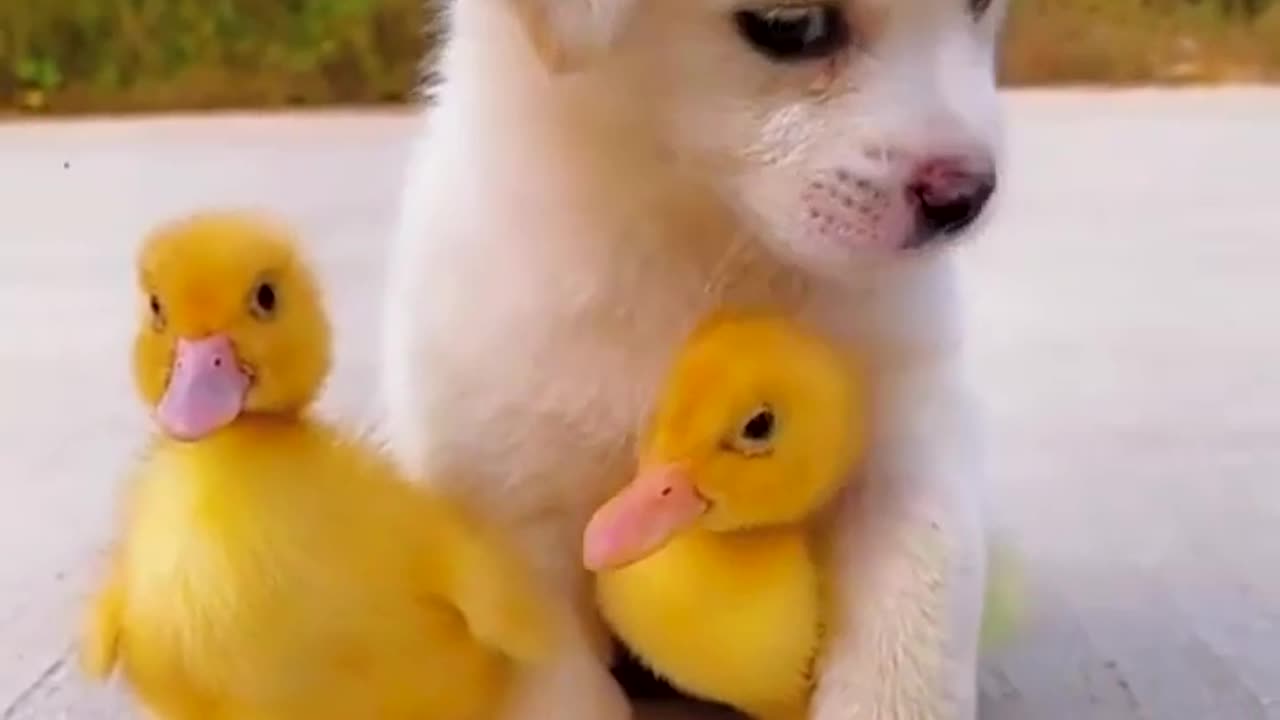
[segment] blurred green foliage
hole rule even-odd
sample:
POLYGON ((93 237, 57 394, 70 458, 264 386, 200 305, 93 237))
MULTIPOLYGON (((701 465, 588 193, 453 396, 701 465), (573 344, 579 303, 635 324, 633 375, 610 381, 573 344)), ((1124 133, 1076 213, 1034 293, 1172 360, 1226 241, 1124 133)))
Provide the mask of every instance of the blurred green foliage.
POLYGON ((1155 83, 1166 84, 1280 81, 1280 0, 1013 0, 1005 29, 1001 74, 1006 84, 1023 85, 1078 83, 1122 85, 1155 83))
POLYGON ((425 0, 4 0, 0 2, 0 102, 10 107, 64 111, 95 109, 156 109, 380 102, 405 100, 418 81, 424 50, 434 41, 435 25, 425 0))
MULTIPOLYGON (((399 102, 409 98, 418 84, 425 54, 436 46, 441 27, 433 9, 441 0, 0 0, 0 109, 61 112, 192 109, 399 102)), ((1000 73, 1011 84, 1087 82, 1122 83, 1276 79, 1280 64, 1280 0, 1013 0, 1000 73)))

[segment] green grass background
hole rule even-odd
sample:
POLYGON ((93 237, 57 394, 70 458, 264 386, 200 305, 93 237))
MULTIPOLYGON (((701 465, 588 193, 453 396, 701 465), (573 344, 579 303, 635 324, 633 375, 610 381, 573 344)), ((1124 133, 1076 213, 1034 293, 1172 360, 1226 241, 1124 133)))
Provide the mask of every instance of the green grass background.
MULTIPOLYGON (((421 76, 424 55, 438 42, 440 25, 430 0, 0 0, 0 111, 72 113, 405 102, 421 76)), ((1280 0, 1013 0, 1000 70, 1006 84, 1106 83, 1111 84, 1280 80, 1280 0)))

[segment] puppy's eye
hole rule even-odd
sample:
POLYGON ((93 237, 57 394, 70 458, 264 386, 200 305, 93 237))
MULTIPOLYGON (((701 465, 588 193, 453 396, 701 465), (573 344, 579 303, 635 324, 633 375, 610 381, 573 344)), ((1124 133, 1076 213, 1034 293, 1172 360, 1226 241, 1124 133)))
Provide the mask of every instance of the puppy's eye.
POLYGON ((731 449, 741 454, 749 456, 765 454, 772 450, 777 428, 777 422, 775 414, 771 408, 766 406, 758 409, 751 414, 742 425, 738 433, 729 444, 731 449))
POLYGON ((256 286, 251 297, 250 310, 255 317, 265 320, 273 316, 277 307, 277 293, 272 283, 264 282, 256 286))
POLYGON ((781 61, 797 61, 823 58, 834 54, 847 46, 850 40, 850 30, 843 11, 836 4, 814 4, 810 5, 782 5, 760 9, 744 9, 733 13, 738 33, 756 50, 770 59, 781 61))
POLYGON ((970 15, 976 20, 982 18, 991 5, 991 0, 966 0, 968 4, 970 15))
POLYGON ((149 297, 149 308, 151 316, 151 323, 154 330, 159 331, 163 330, 165 326, 165 317, 163 309, 159 299, 156 295, 152 294, 149 297))

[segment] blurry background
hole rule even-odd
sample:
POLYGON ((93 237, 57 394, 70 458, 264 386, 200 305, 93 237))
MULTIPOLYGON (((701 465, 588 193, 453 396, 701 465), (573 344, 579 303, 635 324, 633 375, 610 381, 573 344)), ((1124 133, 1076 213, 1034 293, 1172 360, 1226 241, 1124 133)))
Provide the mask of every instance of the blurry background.
MULTIPOLYGON (((125 111, 401 102, 410 97, 424 54, 439 38, 432 3, 416 0, 9 0, 0 5, 0 103, 12 110, 48 112, 125 111)), ((1280 3, 1269 0, 1012 0, 1001 74, 1010 86, 1092 82, 1128 84, 1266 80, 1280 76, 1280 3)))
MULTIPOLYGON (((982 668, 983 720, 1280 720, 1280 189, 1280 56, 1280 0, 1012 0, 1001 64, 1009 152, 993 223, 961 252, 975 378, 986 410, 995 524, 1024 560, 1029 620, 1012 645, 990 654, 982 668)), ((118 485, 147 435, 147 419, 129 384, 128 347, 138 301, 132 284, 134 244, 153 224, 196 208, 225 205, 265 207, 299 227, 324 282, 338 340, 336 367, 323 406, 350 423, 377 417, 379 315, 386 240, 393 231, 407 150, 420 124, 408 101, 440 29, 422 0, 0 0, 0 720, 115 720, 132 716, 126 694, 83 684, 74 664, 75 628, 113 529, 118 485)))

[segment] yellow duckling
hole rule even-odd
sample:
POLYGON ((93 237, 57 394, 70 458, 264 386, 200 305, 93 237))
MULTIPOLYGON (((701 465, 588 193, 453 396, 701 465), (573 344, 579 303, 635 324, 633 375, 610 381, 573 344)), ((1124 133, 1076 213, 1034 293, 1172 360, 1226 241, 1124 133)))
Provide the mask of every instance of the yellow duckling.
POLYGON ((636 479, 595 513, 584 534, 584 563, 597 574, 597 599, 604 618, 639 659, 683 692, 722 703, 764 720, 798 720, 807 716, 812 666, 820 647, 824 601, 823 574, 813 541, 812 516, 832 498, 864 451, 864 387, 856 361, 785 320, 759 316, 720 316, 700 328, 676 360, 641 452, 641 468, 636 479))
POLYGON ((81 660, 88 674, 103 679, 117 666, 148 710, 166 720, 486 720, 498 714, 512 672, 549 652, 550 632, 524 569, 500 541, 448 503, 411 485, 369 443, 304 413, 329 371, 329 331, 316 283, 285 229, 249 215, 207 213, 169 224, 149 236, 140 254, 142 320, 134 348, 135 381, 162 431, 131 478, 122 529, 108 580, 91 609, 81 660))

